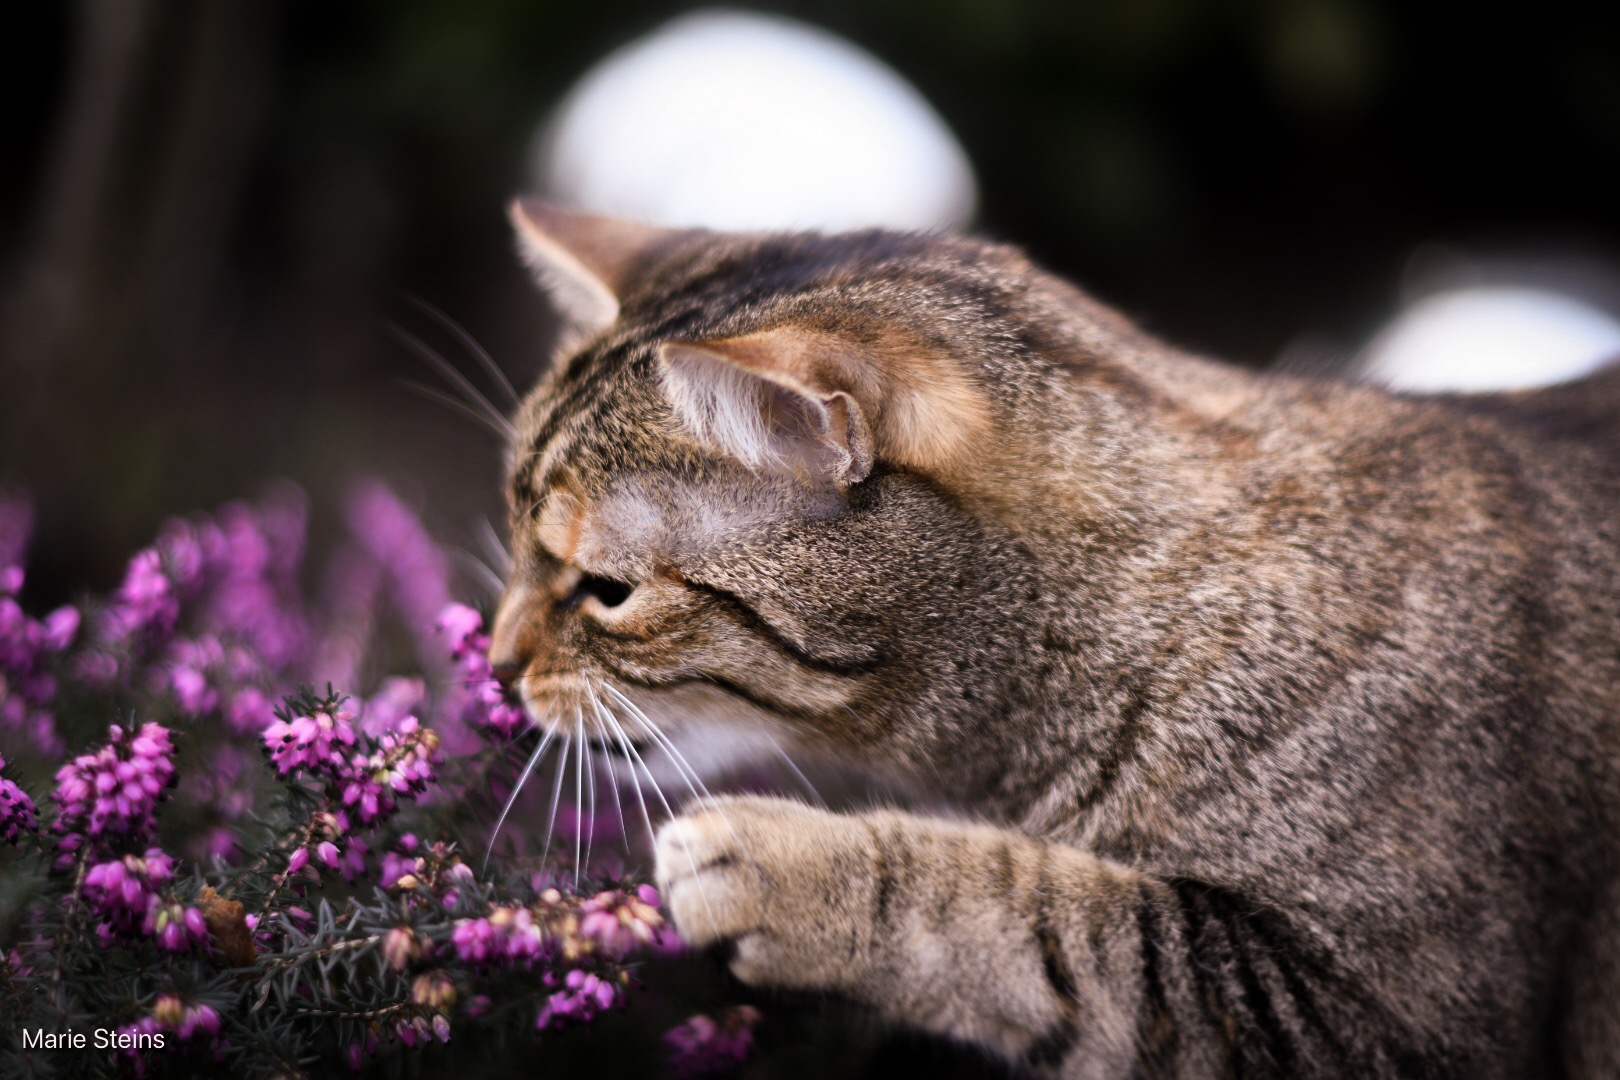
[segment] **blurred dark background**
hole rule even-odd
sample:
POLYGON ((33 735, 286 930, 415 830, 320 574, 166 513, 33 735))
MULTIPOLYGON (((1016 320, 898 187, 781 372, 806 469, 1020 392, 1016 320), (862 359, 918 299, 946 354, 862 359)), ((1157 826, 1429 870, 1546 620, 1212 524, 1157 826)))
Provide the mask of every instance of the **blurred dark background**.
MULTIPOLYGON (((40 512, 29 587, 42 602, 115 583, 123 561, 167 516, 253 492, 267 477, 290 476, 323 501, 358 472, 382 475, 423 511, 443 539, 466 542, 480 517, 499 518, 497 442, 471 423, 400 384, 434 378, 381 327, 397 318, 456 356, 455 345, 405 299, 420 296, 461 321, 522 386, 532 375, 547 333, 546 312, 511 255, 503 203, 525 184, 532 135, 565 89, 606 52, 692 6, 678 3, 564 4, 509 0, 351 2, 84 0, 10 6, 0 53, 5 162, 0 191, 0 483, 30 489, 40 512)), ((1403 264, 1425 243, 1493 254, 1550 253, 1612 266, 1620 259, 1620 5, 1516 6, 1359 0, 1093 0, 832 0, 761 5, 842 33, 897 68, 929 97, 962 141, 980 176, 982 230, 1012 240, 1177 342, 1250 365, 1268 364, 1301 339, 1353 345, 1393 312, 1403 264)))

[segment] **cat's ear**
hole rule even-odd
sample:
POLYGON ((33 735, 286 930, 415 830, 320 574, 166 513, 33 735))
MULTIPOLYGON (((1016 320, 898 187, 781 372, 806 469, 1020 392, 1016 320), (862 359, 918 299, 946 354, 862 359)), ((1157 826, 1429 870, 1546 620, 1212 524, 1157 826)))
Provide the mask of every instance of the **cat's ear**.
POLYGON ((953 362, 922 350, 853 342, 819 331, 785 326, 738 337, 690 342, 666 342, 659 347, 664 386, 675 411, 700 438, 754 468, 780 470, 842 487, 862 481, 879 459, 931 473, 947 472, 962 459, 973 436, 988 429, 988 412, 982 394, 953 362))
POLYGON ((532 198, 517 198, 509 206, 509 216, 516 233, 520 254, 556 307, 564 326, 563 341, 576 344, 605 330, 617 319, 621 295, 653 252, 678 234, 673 230, 575 211, 532 198))

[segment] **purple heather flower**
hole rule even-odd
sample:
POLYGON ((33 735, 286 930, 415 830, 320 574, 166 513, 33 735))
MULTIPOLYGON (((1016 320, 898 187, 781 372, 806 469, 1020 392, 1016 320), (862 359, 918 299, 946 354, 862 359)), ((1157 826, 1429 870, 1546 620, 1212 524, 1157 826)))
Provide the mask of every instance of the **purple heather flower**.
MULTIPOLYGON (((33 526, 33 514, 31 504, 28 499, 4 493, 0 498, 0 568, 20 566, 33 526)), ((21 583, 9 590, 4 590, 3 576, 0 576, 0 591, 14 591, 21 583)))
POLYGON ((454 659, 460 660, 470 653, 487 651, 487 645, 481 633, 483 624, 482 616, 473 608, 458 602, 449 605, 442 610, 436 623, 436 628, 445 635, 454 659))
POLYGON ((277 508, 271 503, 262 512, 244 503, 231 503, 219 511, 219 525, 212 535, 217 538, 207 556, 209 574, 215 583, 205 598, 203 621, 218 631, 237 637, 262 658, 268 667, 279 670, 297 660, 309 638, 306 621, 296 602, 296 569, 302 553, 305 513, 300 495, 293 505, 277 508))
POLYGON ((678 1077, 688 1078, 714 1074, 733 1069, 747 1059, 753 1045, 753 1028, 759 1018, 759 1012, 748 1005, 725 1010, 719 1021, 701 1014, 666 1032, 664 1038, 672 1074, 678 1077))
POLYGON ((146 918, 149 910, 158 899, 161 887, 173 880, 174 862, 162 850, 154 847, 147 850, 144 856, 127 855, 89 867, 83 883, 83 895, 89 908, 107 922, 114 932, 131 935, 146 918))
POLYGON ((174 877, 174 861, 158 848, 149 848, 143 856, 127 855, 91 866, 85 875, 82 890, 86 905, 103 920, 97 932, 106 941, 139 934, 154 937, 162 948, 176 952, 189 950, 194 943, 208 943, 208 934, 205 921, 198 910, 163 898, 161 891, 174 877))
POLYGON ((415 717, 408 716, 376 740, 377 749, 369 755, 356 753, 351 760, 347 772, 339 777, 345 781, 341 797, 343 805, 362 824, 370 825, 394 811, 397 796, 413 798, 424 792, 434 779, 434 764, 438 756, 438 739, 435 732, 421 726, 415 717))
POLYGON ((72 662, 72 670, 79 680, 90 686, 105 688, 117 681, 120 670, 119 658, 109 652, 99 648, 79 653, 72 662))
POLYGON ((459 709, 452 710, 458 719, 469 728, 503 739, 509 739, 528 725, 528 718, 523 708, 495 678, 488 656, 490 638, 482 632, 482 617, 472 608, 456 603, 447 606, 439 615, 436 627, 447 639, 451 655, 456 665, 456 692, 450 696, 452 704, 459 698, 459 709))
POLYGON ((415 516, 386 485, 372 480, 357 485, 348 495, 345 514, 350 530, 363 548, 385 569, 391 582, 393 602, 409 627, 416 631, 423 661, 433 665, 437 660, 432 631, 433 622, 449 601, 449 561, 415 516))
POLYGON ((192 716, 201 715, 212 711, 218 703, 218 695, 201 672, 194 668, 186 666, 176 666, 169 671, 170 685, 183 712, 192 716))
POLYGON ((333 775, 342 775, 347 764, 340 748, 354 746, 353 712, 345 706, 333 711, 320 711, 311 716, 300 716, 288 721, 278 719, 264 730, 262 738, 279 772, 284 775, 295 770, 325 771, 333 775))
POLYGON ((546 953, 546 937, 527 908, 495 906, 487 917, 458 920, 452 934, 452 944, 463 963, 477 967, 509 966, 528 967, 546 953))
POLYGON ((156 998, 149 1011, 149 1015, 161 1028, 171 1030, 177 1027, 184 1017, 184 1002, 175 994, 163 993, 156 998))
POLYGON ((177 519, 166 523, 157 540, 155 547, 162 555, 171 581, 184 598, 193 596, 202 588, 207 561, 206 548, 211 545, 204 542, 203 531, 216 532, 211 524, 196 527, 190 522, 177 519))
POLYGON ((121 837, 140 842, 154 832, 156 803, 174 778, 173 749, 167 729, 153 722, 128 731, 116 724, 109 727, 109 742, 94 753, 82 754, 60 768, 56 774, 57 786, 52 796, 60 808, 55 829, 62 838, 57 846, 66 853, 80 846, 67 840, 85 833, 94 841, 106 837, 121 837))
POLYGON ((207 945, 209 938, 206 922, 199 909, 172 902, 157 902, 150 907, 142 927, 144 932, 156 938, 159 946, 169 951, 178 952, 188 951, 194 944, 207 945))
POLYGON ((649 889, 654 903, 648 903, 642 896, 621 891, 605 891, 585 902, 581 908, 579 930, 582 935, 594 941, 598 949, 610 957, 621 958, 637 947, 660 943, 666 925, 656 906, 656 891, 649 889))
POLYGON ((270 700, 261 690, 250 686, 237 690, 232 696, 225 712, 226 720, 234 732, 238 734, 257 736, 275 720, 273 706, 270 700))
POLYGON ((408 1021, 401 1021, 396 1024, 395 1033, 407 1047, 414 1048, 418 1042, 425 1044, 431 1043, 434 1035, 434 1028, 425 1017, 418 1016, 408 1021))
POLYGON ((51 652, 61 652, 68 648, 77 634, 81 620, 80 612, 72 606, 63 606, 48 614, 43 623, 44 636, 43 641, 44 648, 51 652))
POLYGON ((427 688, 422 679, 393 677, 385 680, 377 692, 367 699, 362 708, 359 729, 371 738, 380 738, 416 712, 427 699, 427 688))
POLYGON ((205 1004, 186 1005, 177 995, 170 993, 159 994, 152 1006, 147 1019, 154 1022, 156 1030, 175 1032, 181 1040, 189 1040, 198 1033, 210 1036, 218 1035, 220 1028, 220 1019, 216 1010, 205 1004))
POLYGON ((371 848, 360 838, 351 836, 344 841, 337 854, 337 862, 330 865, 347 881, 352 883, 366 874, 366 858, 371 848))
MULTIPOLYGON (((11 780, 0 777, 0 839, 14 845, 23 831, 33 832, 38 828, 37 807, 27 793, 11 780)), ((0 755, 0 770, 5 767, 5 759, 0 755)))
POLYGON ((572 969, 565 976, 563 989, 551 994, 537 1015, 535 1025, 540 1030, 561 1026, 567 1022, 588 1022, 620 1001, 620 991, 616 985, 581 969, 572 969))
POLYGON ((403 876, 420 874, 425 868, 425 861, 412 855, 395 852, 384 852, 381 870, 378 879, 378 884, 385 889, 394 887, 403 876))
POLYGON ((222 825, 209 830, 191 845, 192 850, 198 853, 201 859, 216 859, 233 862, 237 852, 236 834, 232 829, 222 825))
POLYGON ((102 614, 102 633, 108 640, 119 643, 138 637, 161 638, 172 630, 179 617, 179 606, 172 583, 163 571, 161 556, 155 548, 147 548, 137 553, 130 561, 125 578, 112 603, 102 614))
POLYGON ((53 716, 47 708, 55 698, 57 688, 55 678, 45 669, 48 658, 67 649, 76 634, 80 618, 76 608, 61 607, 41 621, 30 618, 11 595, 22 583, 21 567, 0 567, 0 726, 22 730, 40 751, 51 754, 60 752, 53 716))
POLYGON ((368 1032, 364 1043, 352 1043, 345 1049, 345 1059, 350 1068, 355 1071, 361 1071, 365 1057, 375 1054, 378 1048, 378 1040, 376 1035, 368 1032))
POLYGON ((145 1076, 145 1067, 137 1047, 150 1046, 154 1045, 152 1038, 164 1030, 156 1017, 148 1015, 133 1023, 118 1029, 118 1034, 126 1039, 126 1048, 121 1050, 121 1054, 134 1059, 134 1072, 136 1076, 145 1076))
POLYGON ((179 1037, 183 1040, 188 1040, 199 1033, 211 1036, 218 1035, 220 1028, 220 1019, 216 1010, 204 1003, 186 1007, 178 1028, 179 1037))

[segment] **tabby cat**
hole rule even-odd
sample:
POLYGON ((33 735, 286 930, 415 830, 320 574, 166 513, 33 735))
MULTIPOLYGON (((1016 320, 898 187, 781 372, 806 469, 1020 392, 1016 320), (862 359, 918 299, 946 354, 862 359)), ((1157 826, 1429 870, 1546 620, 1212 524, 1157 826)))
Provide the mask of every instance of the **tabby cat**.
POLYGON ((1620 783, 1620 368, 1557 390, 1483 397, 1403 397, 1365 386, 1255 374, 1170 349, 1008 247, 967 238, 887 233, 739 235, 645 227, 520 200, 511 210, 522 251, 569 326, 566 342, 518 413, 508 478, 515 565, 496 621, 494 659, 541 724, 575 723, 614 739, 602 702, 617 690, 677 739, 713 725, 915 775, 949 796, 960 821, 889 811, 839 815, 785 798, 730 797, 691 806, 659 831, 656 868, 674 921, 688 942, 719 945, 748 985, 837 993, 901 1023, 978 1045, 1042 1076, 1620 1076, 1620 783))

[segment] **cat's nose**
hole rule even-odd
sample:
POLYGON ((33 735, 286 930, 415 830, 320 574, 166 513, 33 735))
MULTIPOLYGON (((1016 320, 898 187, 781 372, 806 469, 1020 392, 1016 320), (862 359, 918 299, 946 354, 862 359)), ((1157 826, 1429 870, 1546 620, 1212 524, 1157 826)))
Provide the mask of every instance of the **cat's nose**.
POLYGON ((522 662, 512 659, 491 657, 491 670, 495 678, 503 687, 508 688, 522 675, 525 666, 522 662))
POLYGON ((520 584, 508 588, 496 613, 492 628, 489 656, 493 676, 505 687, 511 687, 529 666, 538 659, 541 645, 536 606, 539 593, 520 584))

